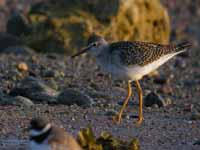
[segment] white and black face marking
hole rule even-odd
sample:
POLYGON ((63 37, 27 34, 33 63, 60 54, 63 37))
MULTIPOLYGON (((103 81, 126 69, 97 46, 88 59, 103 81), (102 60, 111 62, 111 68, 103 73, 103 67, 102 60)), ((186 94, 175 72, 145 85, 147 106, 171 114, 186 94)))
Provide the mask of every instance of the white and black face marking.
POLYGON ((51 128, 51 124, 46 121, 45 119, 41 118, 35 118, 31 120, 29 129, 30 133, 30 136, 38 136, 46 132, 51 128))

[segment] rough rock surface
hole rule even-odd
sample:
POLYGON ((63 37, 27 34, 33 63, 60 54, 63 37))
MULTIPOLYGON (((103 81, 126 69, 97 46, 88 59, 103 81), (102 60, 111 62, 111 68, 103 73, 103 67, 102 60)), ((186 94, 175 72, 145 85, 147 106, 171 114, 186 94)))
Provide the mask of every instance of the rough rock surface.
POLYGON ((113 0, 109 1, 105 0, 98 0, 92 1, 88 0, 84 1, 84 5, 81 5, 83 0, 70 1, 72 0, 62 0, 60 1, 50 0, 46 2, 41 2, 34 5, 31 10, 29 17, 32 23, 33 32, 26 36, 21 37, 30 47, 42 52, 52 51, 72 53, 86 44, 86 41, 89 35, 94 32, 98 33, 110 40, 137 40, 164 43, 168 43, 170 31, 169 18, 167 12, 158 0, 153 0, 149 1, 143 0, 113 0))
POLYGON ((164 107, 170 104, 171 104, 171 100, 169 99, 165 99, 161 96, 156 93, 152 92, 150 93, 144 98, 144 102, 145 106, 150 107, 156 105, 160 107, 164 107))
POLYGON ((44 84, 42 81, 36 78, 32 77, 28 77, 21 81, 15 88, 11 90, 10 95, 13 96, 23 96, 29 98, 34 101, 39 102, 44 102, 55 103, 55 97, 57 94, 57 92, 44 84))
POLYGON ((86 107, 90 106, 94 103, 90 97, 76 90, 72 89, 65 89, 65 90, 61 92, 58 96, 57 101, 57 103, 66 105, 70 105, 68 106, 75 104, 79 106, 83 106, 86 107))
POLYGON ((29 99, 25 97, 21 96, 17 96, 13 98, 11 99, 13 99, 12 103, 15 105, 25 107, 29 108, 28 107, 34 106, 34 103, 29 99))
POLYGON ((5 49, 9 48, 10 47, 19 46, 23 45, 21 40, 17 37, 10 34, 4 33, 0 33, 0 52, 5 49))

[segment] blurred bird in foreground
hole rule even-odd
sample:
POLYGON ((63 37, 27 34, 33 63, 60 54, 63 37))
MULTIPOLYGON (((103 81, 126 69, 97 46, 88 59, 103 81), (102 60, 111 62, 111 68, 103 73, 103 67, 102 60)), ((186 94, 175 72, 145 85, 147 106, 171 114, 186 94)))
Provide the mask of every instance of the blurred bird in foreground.
POLYGON ((30 126, 28 129, 30 133, 30 139, 29 146, 28 144, 30 150, 82 150, 76 141, 70 134, 66 133, 64 129, 54 126, 48 122, 43 118, 35 118, 30 121, 30 126))
POLYGON ((82 54, 86 52, 95 58, 98 64, 104 71, 111 74, 115 78, 123 80, 127 82, 127 89, 128 93, 125 99, 122 107, 116 117, 113 119, 119 123, 120 123, 122 118, 122 114, 132 94, 131 83, 133 81, 135 81, 135 85, 139 96, 139 114, 137 124, 141 124, 143 120, 143 112, 142 108, 143 104, 143 98, 142 89, 139 83, 139 81, 143 76, 148 74, 153 71, 173 57, 185 51, 191 45, 187 42, 176 45, 165 45, 135 41, 134 42, 126 41, 121 41, 112 43, 108 43, 103 37, 93 34, 88 40, 88 46, 76 54, 71 57, 73 58, 82 54))

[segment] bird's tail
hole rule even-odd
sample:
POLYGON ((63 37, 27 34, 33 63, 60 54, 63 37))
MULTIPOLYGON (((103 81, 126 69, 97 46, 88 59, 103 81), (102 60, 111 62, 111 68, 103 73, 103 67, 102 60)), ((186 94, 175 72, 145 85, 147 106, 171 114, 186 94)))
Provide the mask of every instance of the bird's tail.
POLYGON ((177 52, 183 52, 188 48, 192 46, 192 44, 188 42, 183 42, 181 43, 176 45, 175 50, 177 52))

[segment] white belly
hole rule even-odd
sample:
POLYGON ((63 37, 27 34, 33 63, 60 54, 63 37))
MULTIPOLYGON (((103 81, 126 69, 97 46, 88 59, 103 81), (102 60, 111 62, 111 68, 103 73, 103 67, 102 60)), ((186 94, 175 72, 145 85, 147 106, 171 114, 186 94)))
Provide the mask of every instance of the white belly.
POLYGON ((178 53, 173 53, 175 54, 170 54, 166 55, 155 61, 151 63, 144 66, 135 65, 135 66, 128 68, 127 69, 127 73, 131 81, 132 80, 137 80, 141 79, 144 75, 146 75, 155 70, 170 59, 178 53))
POLYGON ((146 75, 155 70, 160 66, 166 62, 174 56, 178 54, 179 52, 178 53, 170 54, 166 55, 155 61, 151 63, 144 66, 135 65, 133 66, 128 67, 124 66, 118 66, 111 64, 104 64, 104 62, 101 62, 99 63, 103 71, 110 73, 112 76, 112 77, 123 80, 127 81, 130 80, 132 81, 141 79, 144 75, 146 75))

